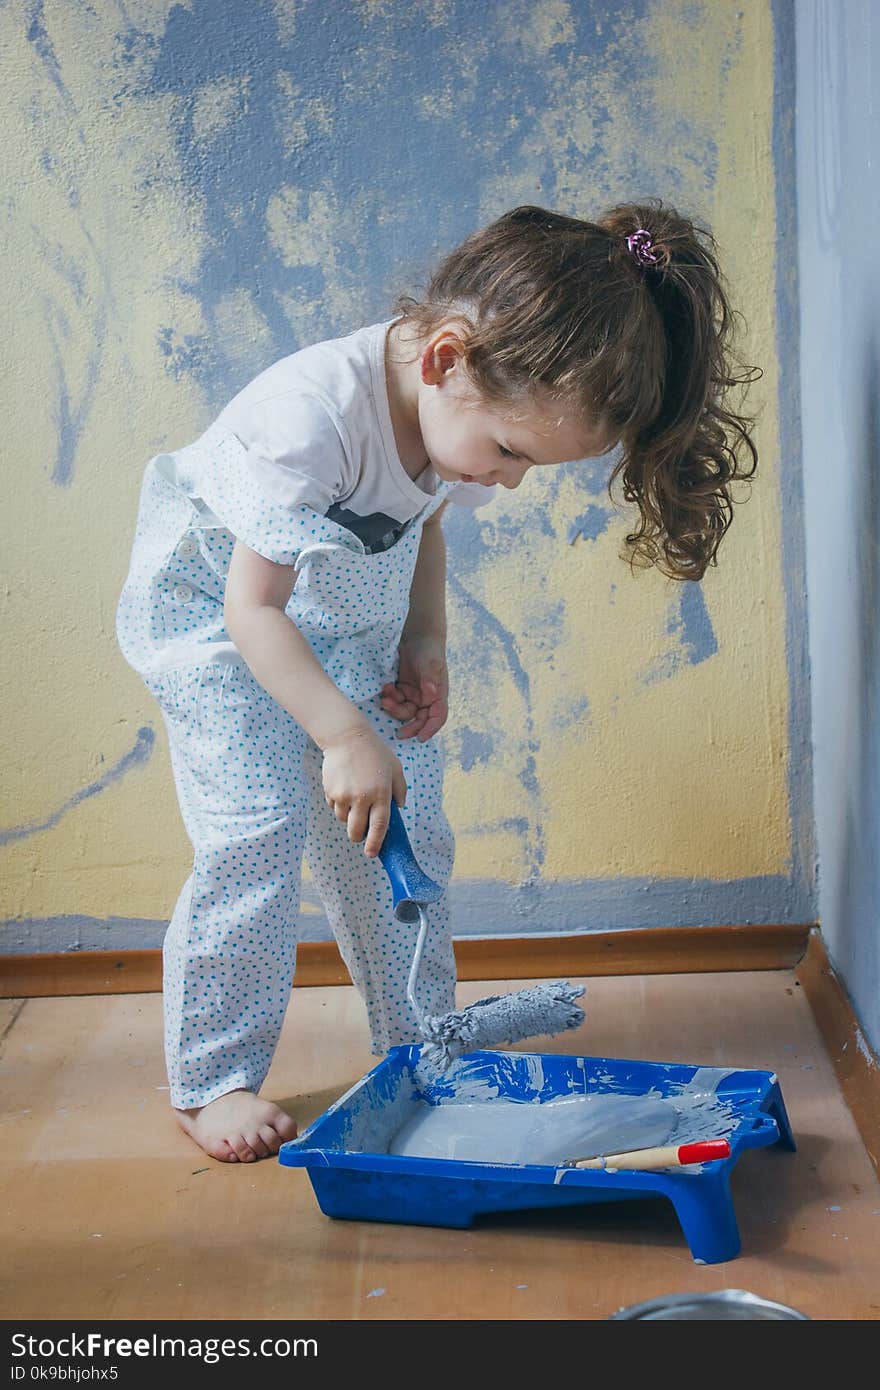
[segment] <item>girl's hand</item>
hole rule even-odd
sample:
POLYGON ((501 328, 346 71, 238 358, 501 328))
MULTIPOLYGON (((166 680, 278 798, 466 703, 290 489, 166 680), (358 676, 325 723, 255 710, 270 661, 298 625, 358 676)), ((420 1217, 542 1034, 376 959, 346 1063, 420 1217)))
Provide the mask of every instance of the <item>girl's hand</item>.
POLYGON ((402 639, 399 650, 399 664, 397 682, 384 685, 379 695, 382 708, 395 718, 404 721, 398 735, 401 739, 416 737, 424 743, 438 731, 448 718, 448 675, 445 639, 426 635, 414 635, 402 639))
POLYGON ((360 842, 366 836, 365 853, 367 857, 376 857, 383 844, 390 820, 390 803, 392 795, 399 806, 405 805, 407 787, 401 763, 387 742, 368 725, 364 724, 343 732, 323 749, 322 781, 326 800, 338 819, 346 825, 350 842, 360 842))

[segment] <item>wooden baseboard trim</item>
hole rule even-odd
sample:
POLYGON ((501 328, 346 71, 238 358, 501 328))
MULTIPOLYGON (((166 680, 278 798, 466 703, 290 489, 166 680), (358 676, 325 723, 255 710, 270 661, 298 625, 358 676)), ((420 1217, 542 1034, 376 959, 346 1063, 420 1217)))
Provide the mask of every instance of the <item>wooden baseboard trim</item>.
POLYGON ((880 1178, 880 1060, 875 1056, 860 1027, 849 996, 831 966, 819 930, 812 930, 809 936, 806 952, 796 969, 796 976, 808 999, 834 1069, 836 1077, 873 1165, 880 1178))
POLYGON ((486 980, 727 971, 791 968, 804 954, 810 927, 795 925, 746 925, 633 929, 552 937, 462 939, 455 944, 459 978, 486 980))
MULTIPOLYGON (((792 969, 805 954, 811 927, 785 924, 637 929, 551 937, 465 938, 454 941, 458 975, 460 980, 491 980, 778 969, 792 969)), ((71 952, 0 956, 0 997, 11 998, 96 994, 160 992, 162 985, 161 950, 143 950, 71 952)), ((350 985, 351 981, 335 943, 302 943, 297 951, 296 987, 350 985)))

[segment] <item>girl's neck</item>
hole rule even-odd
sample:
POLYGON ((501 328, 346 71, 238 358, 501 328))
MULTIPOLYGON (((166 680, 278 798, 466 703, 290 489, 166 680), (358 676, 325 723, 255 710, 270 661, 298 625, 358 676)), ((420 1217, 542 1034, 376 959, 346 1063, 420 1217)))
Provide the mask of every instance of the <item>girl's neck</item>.
POLYGON ((414 480, 421 474, 429 462, 421 435, 418 407, 419 357, 412 357, 415 345, 412 339, 402 341, 398 323, 393 323, 387 331, 385 342, 385 372, 389 406, 395 441, 400 459, 408 475, 414 480))

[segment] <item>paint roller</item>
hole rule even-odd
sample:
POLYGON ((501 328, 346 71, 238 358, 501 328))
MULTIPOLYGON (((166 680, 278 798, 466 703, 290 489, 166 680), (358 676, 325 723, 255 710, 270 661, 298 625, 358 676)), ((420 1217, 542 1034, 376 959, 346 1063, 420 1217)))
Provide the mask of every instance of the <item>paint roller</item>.
POLYGON ((573 1001, 584 994, 584 988, 561 981, 545 982, 513 993, 482 998, 463 1009, 437 1016, 426 1016, 421 1009, 416 994, 422 956, 429 927, 427 906, 441 898, 444 890, 424 873, 416 860, 399 809, 392 798, 389 827, 378 855, 391 883, 395 916, 402 922, 420 922, 407 988, 407 997, 427 1046, 422 1055, 428 1065, 444 1073, 455 1059, 465 1052, 511 1044, 526 1038, 554 1035, 582 1024, 585 1012, 573 1001))

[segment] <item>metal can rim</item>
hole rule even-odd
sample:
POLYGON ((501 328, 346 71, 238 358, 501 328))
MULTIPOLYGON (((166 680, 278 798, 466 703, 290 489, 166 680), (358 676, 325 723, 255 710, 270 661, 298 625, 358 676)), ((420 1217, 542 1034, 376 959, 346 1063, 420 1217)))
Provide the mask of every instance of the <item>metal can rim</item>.
POLYGON ((610 1316, 611 1320, 630 1319, 646 1319, 662 1317, 662 1310, 690 1305, 703 1307, 714 1306, 718 1309, 719 1318, 723 1318, 725 1308, 752 1309, 756 1318, 787 1320, 810 1320, 808 1315, 797 1309, 742 1289, 726 1289, 707 1293, 682 1293, 665 1295, 621 1308, 610 1316))

